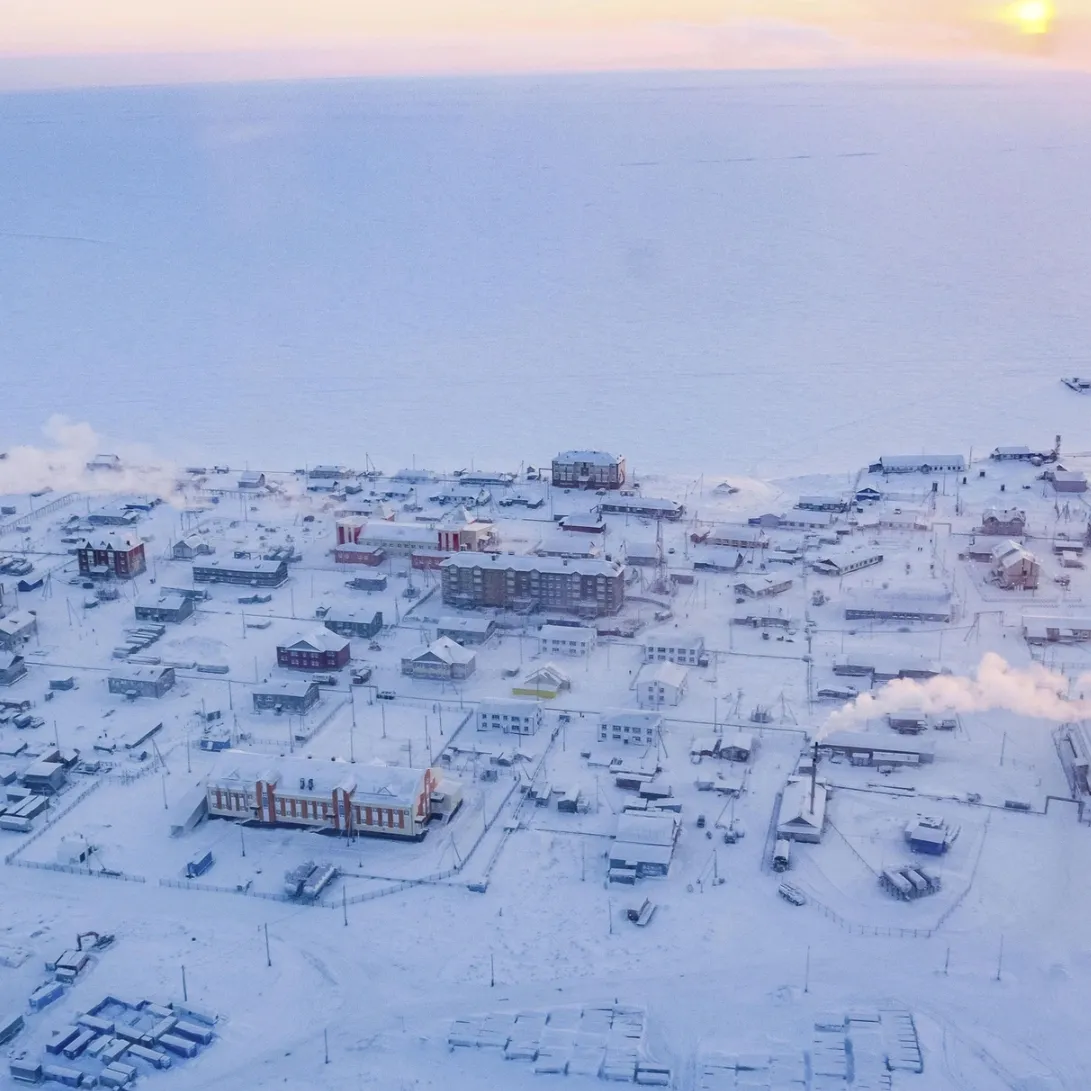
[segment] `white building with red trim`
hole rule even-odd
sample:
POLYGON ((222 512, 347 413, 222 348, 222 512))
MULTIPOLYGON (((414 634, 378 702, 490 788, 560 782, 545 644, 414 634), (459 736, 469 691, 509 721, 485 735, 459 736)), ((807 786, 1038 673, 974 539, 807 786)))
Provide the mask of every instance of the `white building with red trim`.
POLYGON ((417 841, 424 836, 443 772, 436 768, 416 769, 267 755, 246 751, 225 750, 205 785, 209 815, 276 826, 324 829, 350 835, 381 835, 417 841))

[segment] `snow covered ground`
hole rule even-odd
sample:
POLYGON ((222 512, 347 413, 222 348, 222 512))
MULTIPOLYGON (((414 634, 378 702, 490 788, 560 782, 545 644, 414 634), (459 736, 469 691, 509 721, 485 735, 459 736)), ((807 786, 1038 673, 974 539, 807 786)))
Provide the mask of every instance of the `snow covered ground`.
POLYGON ((7 168, 0 179, 0 317, 5 344, 3 445, 34 440, 48 416, 61 411, 121 441, 153 442, 164 456, 290 468, 308 458, 448 465, 534 462, 589 436, 636 459, 637 469, 775 474, 834 470, 877 448, 960 450, 968 434, 984 447, 1045 429, 1076 435, 1087 407, 1057 380, 1089 369, 1082 307, 1088 295, 1089 77, 982 65, 919 70, 637 75, 548 79, 342 82, 0 96, 0 136, 7 168))
MULTIPOLYGON (((40 728, 0 723, 0 764, 20 772, 55 743, 106 763, 99 772, 78 773, 28 834, 1 831, 0 1010, 19 1010, 46 976, 42 961, 87 928, 117 935, 61 999, 35 1015, 7 1051, 37 1055, 49 1034, 107 995, 162 1001, 181 997, 220 1016, 214 1043, 197 1058, 139 1079, 166 1088, 298 1086, 437 1088, 595 1086, 592 1071, 610 1052, 607 1008, 641 1012, 640 1063, 668 1067, 674 1088, 752 1087, 815 1091, 865 1086, 873 1053, 896 1091, 1084 1088, 1091 1058, 1081 1027, 1090 954, 1082 922, 1091 850, 1053 741, 1059 717, 1033 717, 1011 694, 959 711, 954 730, 927 730, 935 762, 887 772, 824 756, 819 774, 834 787, 822 843, 796 844, 786 877, 770 867, 775 801, 811 739, 845 727, 900 741, 878 713, 841 714, 817 690, 867 680, 833 673, 838 659, 942 665, 944 685, 962 686, 990 651, 1019 672, 1037 663, 1057 670, 1073 718, 1081 717, 1086 653, 1078 646, 1028 647, 1021 634, 1024 614, 1082 614, 1091 588, 1086 568, 1062 567, 1051 543, 1083 539, 1088 512, 1082 497, 1057 498, 1032 466, 979 459, 965 476, 885 478, 854 473, 760 482, 739 478, 736 494, 693 476, 647 475, 642 492, 686 501, 685 518, 662 527, 666 570, 694 579, 667 595, 652 589, 655 569, 634 569, 623 614, 599 625, 637 635, 603 636, 587 658, 560 658, 572 688, 545 704, 543 730, 524 741, 474 729, 473 709, 543 663, 534 634, 541 617, 499 616, 504 627, 477 651, 476 672, 457 685, 406 678, 398 668, 448 614, 433 574, 409 572, 405 559, 384 562, 388 590, 367 594, 343 586, 360 568, 333 563, 334 513, 345 501, 303 491, 299 476, 272 477, 276 492, 237 493, 217 474, 138 518, 149 571, 91 609, 65 541, 107 496, 79 497, 37 516, 52 495, 0 497, 15 509, 0 554, 31 559, 45 586, 22 593, 4 577, 5 606, 37 611, 38 632, 23 649, 29 670, 0 699, 31 702, 40 728), (462 809, 416 844, 206 822, 178 837, 169 833, 179 802, 216 764, 199 745, 203 717, 216 710, 236 746, 263 752, 408 766, 430 757, 465 789, 462 809), (182 532, 198 533, 222 556, 290 544, 301 556, 268 603, 239 603, 255 589, 222 584, 144 653, 226 666, 225 675, 179 668, 177 686, 161 699, 109 695, 104 679, 136 598, 164 587, 193 587, 189 563, 169 559, 182 532), (275 666, 275 644, 318 623, 316 609, 348 603, 385 615, 377 649, 353 639, 353 662, 374 672, 364 687, 340 679, 302 720, 251 710, 254 684, 291 676, 275 666), (807 563, 770 563, 761 550, 745 551, 737 573, 693 569, 712 548, 692 540, 713 526, 791 508, 799 493, 843 493, 854 482, 886 493, 833 521, 845 542, 836 547, 796 530, 768 530, 776 548, 800 547, 807 563), (607 858, 618 815, 636 793, 616 786, 610 758, 659 764, 682 826, 668 877, 607 883, 607 858), (599 742, 597 714, 635 705, 644 636, 703 635, 709 665, 689 668, 688 689, 649 750, 599 742), (1000 591, 967 555, 985 508, 1017 503, 1044 573, 1037 592, 1000 591), (894 900, 879 885, 881 870, 916 863, 902 831, 921 813, 959 833, 947 854, 933 859, 943 889, 913 902, 894 900), (848 621, 843 610, 866 594, 944 588, 956 594, 951 623, 848 621), (281 899, 284 873, 305 858, 335 863, 342 873, 314 907, 281 899), (911 1014, 925 1070, 887 1072, 881 1058, 898 1012, 911 1014), (689 754, 696 739, 743 729, 758 742, 747 766, 689 754), (807 569, 816 558, 851 547, 882 552, 882 563, 837 579, 807 569), (506 1060, 503 1045, 451 1046, 452 1028, 492 1041, 526 1025, 536 1059, 506 1060), (90 875, 51 870, 64 840, 79 834, 96 846, 90 875), (547 784, 583 793, 581 814, 535 805, 522 786, 547 784), (735 584, 782 572, 792 586, 767 600, 739 596, 735 584), (94 750, 163 722, 163 730, 134 752, 94 750), (764 631, 731 620, 762 610, 792 620, 764 631), (183 879, 184 865, 211 850, 216 863, 196 882, 183 879), (658 907, 646 929, 625 917, 647 897, 658 907), (808 897, 800 908, 775 895, 785 877, 808 897), (44 700, 48 679, 71 674, 77 687, 44 700), (739 798, 699 787, 739 779, 739 798), (734 822, 746 836, 727 845, 722 834, 734 822), (568 1059, 568 1075, 535 1072, 568 1059), (850 1017, 847 1031, 817 1030, 850 1017)), ((497 506, 505 488, 475 514, 494 521, 502 548, 527 551, 562 512, 583 510, 592 498, 529 481, 518 490, 548 499, 537 511, 497 506)), ((655 530, 640 519, 609 515, 603 549, 616 555, 655 530)), ((882 710, 929 699, 929 684, 898 702, 876 685, 882 710)), ((396 514, 428 521, 446 511, 417 495, 421 511, 396 514)), ((363 480, 363 499, 387 484, 363 480)))

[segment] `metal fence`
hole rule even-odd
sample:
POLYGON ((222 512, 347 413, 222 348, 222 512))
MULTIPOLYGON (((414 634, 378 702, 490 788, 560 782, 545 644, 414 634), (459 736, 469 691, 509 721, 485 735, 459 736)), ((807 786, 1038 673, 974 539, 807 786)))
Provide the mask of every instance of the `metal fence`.
POLYGON ((80 792, 63 807, 54 811, 51 807, 48 819, 23 840, 15 850, 4 857, 4 863, 10 865, 16 862, 18 857, 32 844, 42 836, 57 822, 102 785, 102 779, 96 779, 84 790, 80 792))
POLYGON ((145 877, 111 870, 102 870, 98 871, 85 867, 48 862, 15 860, 9 860, 8 863, 13 866, 88 876, 112 879, 143 884, 147 881, 145 877))

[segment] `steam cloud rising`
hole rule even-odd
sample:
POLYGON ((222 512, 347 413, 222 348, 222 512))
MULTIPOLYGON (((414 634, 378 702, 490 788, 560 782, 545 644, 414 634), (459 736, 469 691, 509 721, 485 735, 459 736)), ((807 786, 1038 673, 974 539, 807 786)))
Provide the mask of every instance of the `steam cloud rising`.
MULTIPOLYGON (((1066 697, 1070 683, 1067 676, 1037 664, 1024 668, 1013 667, 996 652, 985 653, 973 677, 941 675, 927 680, 895 679, 874 693, 862 695, 830 716, 819 735, 889 713, 914 709, 930 712, 950 710, 967 713, 1003 710, 1027 716, 1061 722, 1091 717, 1091 700, 1080 697, 1071 700, 1066 697)), ((1076 692, 1091 682, 1091 673, 1076 678, 1076 692)))
POLYGON ((56 414, 42 428, 49 445, 41 447, 27 445, 8 448, 4 459, 0 459, 0 494, 31 493, 48 487, 58 492, 78 491, 117 494, 148 493, 170 498, 176 486, 177 472, 174 467, 148 464, 148 452, 129 446, 122 448, 106 446, 89 424, 75 422, 56 414), (107 452, 118 453, 123 464, 119 471, 90 471, 86 464, 98 454, 107 452))

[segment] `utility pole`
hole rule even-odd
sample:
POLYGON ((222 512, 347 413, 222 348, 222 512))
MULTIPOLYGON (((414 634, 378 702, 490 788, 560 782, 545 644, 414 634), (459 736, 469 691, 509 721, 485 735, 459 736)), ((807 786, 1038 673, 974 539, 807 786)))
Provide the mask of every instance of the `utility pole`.
POLYGON ((354 732, 356 725, 355 694, 355 689, 350 687, 351 720, 350 727, 350 762, 355 762, 354 751, 354 732))
POLYGON ((169 809, 168 805, 166 787, 166 775, 164 774, 161 779, 162 791, 164 808, 165 810, 169 809))
POLYGON ((184 964, 181 967, 181 971, 183 995, 184 1002, 188 1002, 188 994, 186 976, 186 970, 184 964))
POLYGON ((343 909, 343 918, 344 926, 348 927, 347 904, 347 892, 346 887, 342 884, 342 891, 343 899, 342 897, 343 909))
POLYGON ((240 830, 241 854, 244 859, 246 855, 245 845, 244 828, 241 824, 239 828, 240 830))
POLYGON ((324 1028, 324 1042, 325 1058, 324 1063, 328 1065, 329 1063, 328 1028, 324 1028))
POLYGON ((267 967, 271 967, 271 956, 269 942, 268 925, 264 924, 264 932, 267 961, 267 967))
POLYGON ((808 944, 806 951, 805 973, 804 988, 804 994, 809 993, 810 958, 811 950, 810 946, 808 944))
POLYGON ((1001 981, 1002 967, 1004 952, 1004 935, 1001 933, 995 981, 1001 981))
POLYGON ((490 987, 495 987, 495 974, 494 955, 490 952, 490 987))

